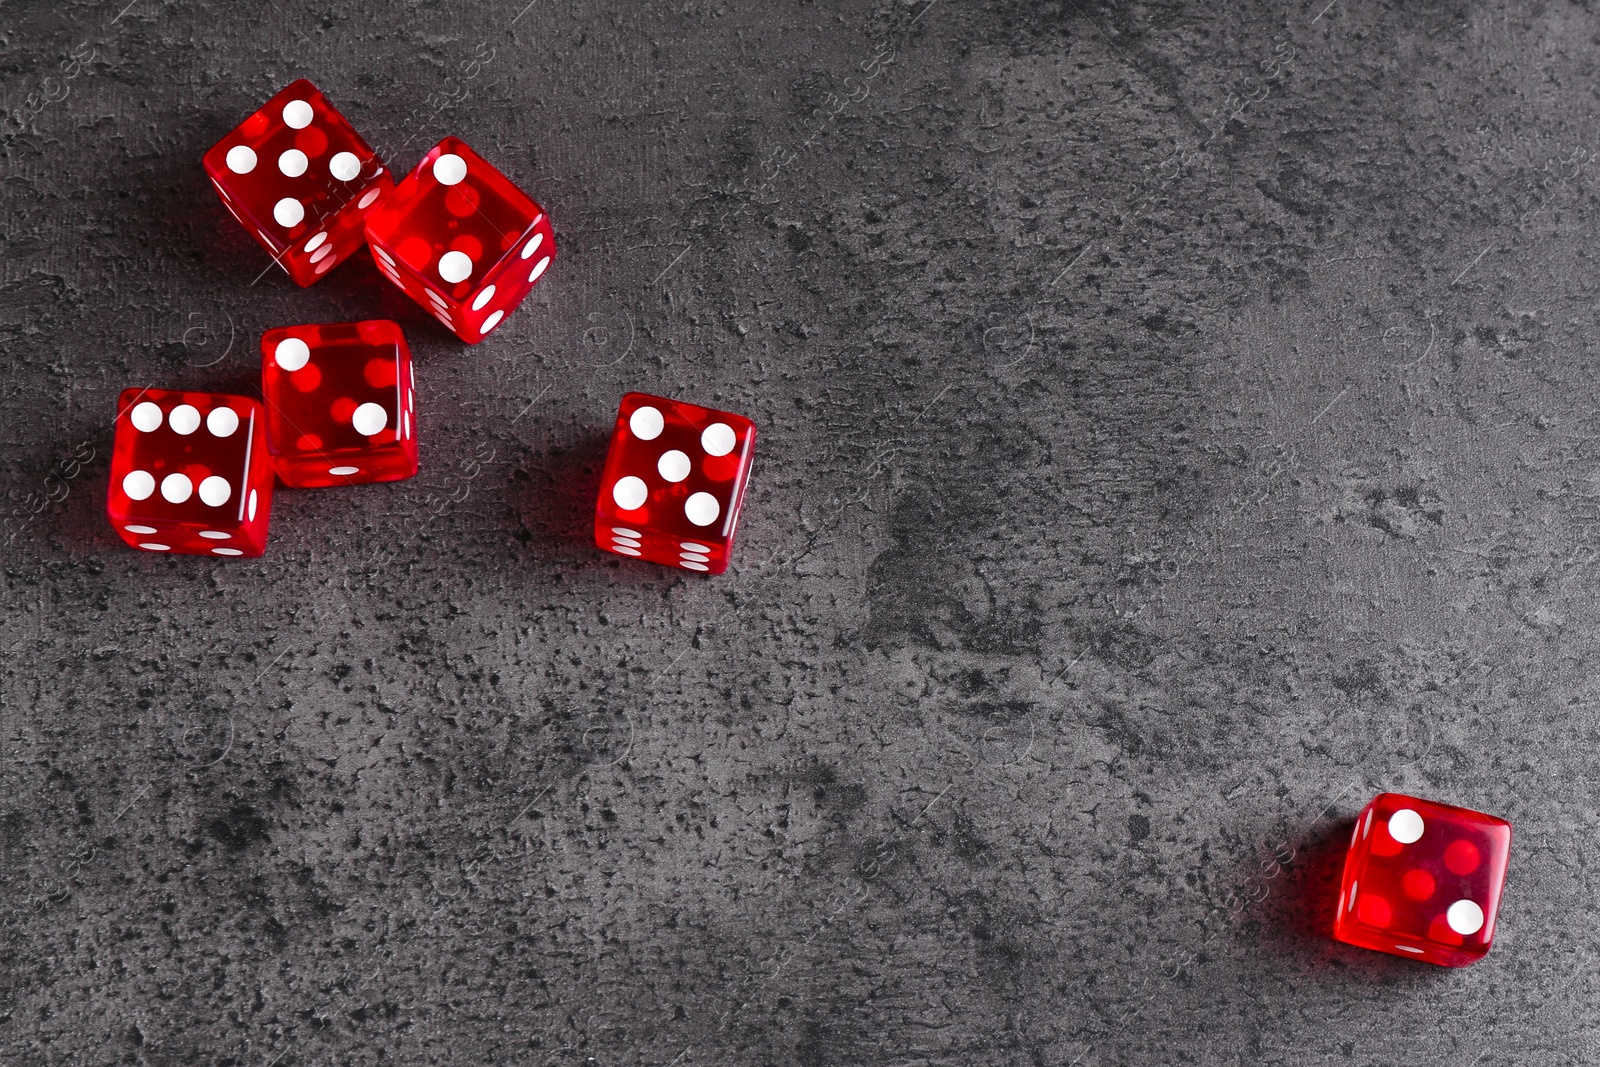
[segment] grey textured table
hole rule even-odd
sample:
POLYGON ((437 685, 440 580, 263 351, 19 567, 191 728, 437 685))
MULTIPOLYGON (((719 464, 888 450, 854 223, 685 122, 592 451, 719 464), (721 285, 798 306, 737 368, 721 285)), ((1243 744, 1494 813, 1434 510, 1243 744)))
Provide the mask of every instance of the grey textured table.
POLYGON ((1595 255, 1599 16, 1578 4, 846 2, 225 5, 197 0, 0 5, 4 154, 0 391, 4 489, 0 837, 0 1060, 7 1064, 874 1064, 1566 1064, 1597 1062, 1596 777, 1600 485, 1595 255), (404 324, 417 355, 423 473, 409 483, 279 494, 268 554, 257 562, 145 556, 122 547, 103 519, 110 417, 125 385, 251 390, 269 326, 387 316, 404 324), (563 252, 544 284, 488 343, 463 347, 358 259, 302 292, 224 214, 198 166, 203 150, 296 75, 311 77, 399 170, 446 132, 462 136, 551 209, 563 252), (1326 937, 1344 834, 1356 809, 1388 788, 1501 814, 1517 828, 1497 947, 1475 968, 1451 972, 1338 945, 1326 937), (713 580, 598 553, 586 533, 616 399, 634 387, 747 413, 762 434, 733 571, 713 580))

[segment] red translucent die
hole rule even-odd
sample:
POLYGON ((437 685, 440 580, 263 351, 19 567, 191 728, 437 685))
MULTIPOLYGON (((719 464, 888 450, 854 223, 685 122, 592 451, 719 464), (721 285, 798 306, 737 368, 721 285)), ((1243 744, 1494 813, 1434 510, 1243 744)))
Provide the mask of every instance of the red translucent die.
POLYGON ((115 426, 107 509, 113 528, 131 546, 150 551, 226 556, 260 556, 266 545, 273 475, 266 447, 264 411, 258 402, 240 396, 130 388, 121 394, 115 426))
POLYGON ((1358 817, 1346 858, 1333 936, 1349 944, 1446 966, 1466 966, 1485 956, 1491 947, 1507 866, 1512 827, 1505 821, 1479 812, 1386 792, 1376 797, 1358 817))
POLYGON ((293 82, 206 153, 202 162, 225 206, 300 286, 309 286, 364 245, 364 218, 394 185, 376 154, 312 83, 303 79, 293 82))
POLYGON ((691 570, 718 574, 726 570, 753 457, 755 426, 742 416, 641 393, 628 393, 622 398, 602 478, 595 523, 596 544, 608 551, 691 570))
POLYGON ((287 486, 304 488, 392 481, 411 477, 419 470, 411 353, 399 325, 386 319, 360 322, 282 327, 267 331, 262 338, 262 387, 265 400, 268 448, 277 474, 287 486))
POLYGON ((514 310, 545 273, 555 254, 554 236, 548 216, 538 204, 460 140, 449 136, 429 151, 419 164, 366 219, 366 236, 380 271, 464 341, 480 342, 514 310))

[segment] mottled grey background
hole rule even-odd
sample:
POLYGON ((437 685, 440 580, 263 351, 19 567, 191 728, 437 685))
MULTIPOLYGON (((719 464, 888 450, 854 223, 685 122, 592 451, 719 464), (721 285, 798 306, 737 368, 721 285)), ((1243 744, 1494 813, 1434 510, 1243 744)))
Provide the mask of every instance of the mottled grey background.
POLYGON ((1600 15, 1584 3, 1132 3, 972 0, 634 3, 567 0, 229 5, 202 0, 51 4, 0 2, 3 137, 0 423, 5 609, 0 625, 0 1060, 8 1065, 635 1064, 653 1065, 1582 1064, 1600 1059, 1596 920, 1600 443, 1595 227, 1600 218, 1600 15), (103 520, 110 416, 125 385, 250 390, 266 327, 383 315, 402 321, 417 353, 424 473, 398 485, 280 493, 267 557, 253 562, 136 554, 103 520), (198 166, 202 150, 297 75, 310 76, 399 170, 445 133, 462 136, 551 209, 563 252, 543 284, 490 342, 464 348, 360 260, 299 291, 222 211, 198 166), (1478 967, 1452 972, 1334 944, 1326 936, 1342 833, 1378 789, 1411 791, 1507 816, 1517 830, 1497 947, 1478 967), (585 537, 616 399, 636 387, 748 414, 762 435, 733 571, 713 579, 601 555, 585 537))

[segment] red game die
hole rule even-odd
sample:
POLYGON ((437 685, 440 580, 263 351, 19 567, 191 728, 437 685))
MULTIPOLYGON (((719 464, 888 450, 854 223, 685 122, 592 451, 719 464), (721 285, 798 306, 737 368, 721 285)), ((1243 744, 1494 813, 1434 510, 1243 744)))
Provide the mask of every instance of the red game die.
POLYGON ((364 217, 394 184, 376 154, 312 83, 301 78, 284 89, 205 154, 203 164, 225 206, 300 286, 308 286, 364 245, 364 217))
POLYGON ((198 392, 128 389, 121 394, 115 426, 107 509, 112 526, 130 546, 150 551, 227 556, 260 556, 266 545, 273 475, 265 444, 265 422, 260 403, 247 398, 198 392))
POLYGON ((1370 802, 1358 818, 1346 859, 1333 936, 1349 944, 1446 966, 1466 966, 1482 958, 1491 948, 1507 866, 1512 827, 1504 820, 1475 811, 1386 792, 1370 802))
POLYGON ((282 327, 267 331, 262 338, 262 384, 266 410, 267 446, 277 473, 286 485, 303 488, 391 481, 412 477, 419 469, 411 353, 399 325, 386 319, 360 322, 282 327))
POLYGON ((380 271, 464 341, 475 344, 493 331, 536 285, 555 255, 554 233, 547 215, 536 202, 458 139, 448 136, 425 155, 420 163, 366 219, 366 236, 380 271))
POLYGON ((749 418, 642 393, 628 393, 622 398, 602 478, 595 523, 596 544, 612 552, 700 572, 721 573, 726 570, 753 457, 755 428, 749 418))

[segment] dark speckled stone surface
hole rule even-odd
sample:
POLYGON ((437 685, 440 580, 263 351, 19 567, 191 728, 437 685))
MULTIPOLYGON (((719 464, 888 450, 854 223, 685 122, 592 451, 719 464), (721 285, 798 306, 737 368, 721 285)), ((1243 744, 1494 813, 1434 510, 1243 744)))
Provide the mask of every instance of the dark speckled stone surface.
POLYGON ((28 3, 0 2, 0 562, 0 1062, 10 1065, 641 1064, 665 1067, 1198 1064, 1570 1065, 1600 1058, 1596 924, 1600 460, 1594 231, 1600 216, 1600 15, 1583 3, 680 2, 28 3), (279 494, 267 557, 255 562, 145 556, 122 547, 103 520, 111 412, 123 386, 250 390, 260 332, 278 324, 388 316, 404 324, 417 358, 423 474, 403 484, 279 494), (488 343, 466 349, 357 260, 299 291, 219 207, 199 155, 282 84, 310 76, 398 169, 447 132, 464 138, 552 210, 563 254, 541 287, 488 343), (1382 788, 1485 809, 1517 827, 1497 946, 1481 965, 1455 973, 1334 944, 1326 935, 1348 819, 1382 788), (762 434, 733 570, 714 580, 600 555, 585 539, 607 431, 624 390, 674 395, 750 415, 762 434))

